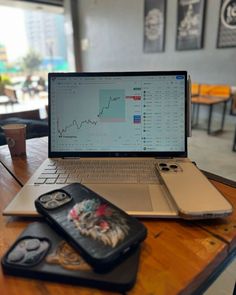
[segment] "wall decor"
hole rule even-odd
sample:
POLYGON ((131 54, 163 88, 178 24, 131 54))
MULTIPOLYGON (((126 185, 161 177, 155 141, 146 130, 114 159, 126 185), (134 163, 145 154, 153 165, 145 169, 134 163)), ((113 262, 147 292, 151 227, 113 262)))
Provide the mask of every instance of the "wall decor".
POLYGON ((177 17, 177 21, 176 44, 176 50, 186 50, 201 49, 203 46, 203 34, 205 14, 205 0, 178 0, 177 17))
POLYGON ((218 32, 217 41, 217 48, 236 47, 236 0, 222 0, 220 9, 219 18, 218 32))
POLYGON ((164 51, 165 35, 165 28, 166 8, 166 4, 167 0, 145 0, 144 5, 144 38, 143 51, 146 53, 153 53, 160 52, 164 51))

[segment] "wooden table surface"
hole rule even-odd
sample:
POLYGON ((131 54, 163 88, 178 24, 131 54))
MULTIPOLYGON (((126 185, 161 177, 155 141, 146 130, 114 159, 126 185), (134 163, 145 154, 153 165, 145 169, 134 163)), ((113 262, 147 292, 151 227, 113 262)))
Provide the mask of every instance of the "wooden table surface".
MULTIPOLYGON (((174 294, 199 294, 200 290, 203 290, 211 277, 236 249, 236 211, 231 216, 226 218, 212 221, 195 222, 154 219, 141 219, 148 229, 148 236, 142 246, 138 275, 136 283, 129 294, 165 294, 169 295, 174 294)), ((0 176, 1 174, 0 183, 0 209, 2 210, 20 189, 47 156, 47 138, 40 138, 27 140, 27 156, 11 159, 7 146, 0 147, 0 176)), ((2 270, 0 270, 0 284, 1 294, 48 294, 111 294, 111 292, 100 291, 96 289, 43 281, 3 275, 2 270)), ((0 222, 1 235, 0 244, 0 255, 2 256, 10 245, 14 242, 20 233, 33 219, 6 217, 0 216, 0 222)), ((236 208, 236 188, 217 181, 210 180, 232 204, 236 208)))
POLYGON ((191 101, 192 103, 197 104, 202 104, 211 105, 216 104, 227 101, 231 98, 229 97, 217 97, 201 96, 192 96, 191 101))

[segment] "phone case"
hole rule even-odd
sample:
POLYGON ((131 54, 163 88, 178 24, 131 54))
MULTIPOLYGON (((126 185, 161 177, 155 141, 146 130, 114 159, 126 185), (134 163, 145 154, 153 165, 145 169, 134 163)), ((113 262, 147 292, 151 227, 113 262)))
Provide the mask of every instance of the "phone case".
POLYGON ((2 259, 2 267, 5 274, 51 281, 81 285, 107 290, 123 292, 130 290, 133 286, 135 282, 138 268, 139 256, 139 247, 136 248, 125 260, 110 271, 105 273, 96 273, 83 259, 78 252, 73 249, 65 240, 55 232, 44 222, 36 222, 29 225, 18 238, 14 244, 9 249, 2 259))
POLYGON ((52 191, 41 196, 35 201, 35 205, 38 212, 43 215, 52 226, 56 230, 76 249, 80 252, 84 259, 93 266, 96 270, 100 270, 104 271, 114 266, 125 258, 125 254, 129 252, 146 238, 147 230, 143 224, 103 198, 85 186, 78 183, 74 183, 57 190, 52 191))
POLYGON ((173 203, 177 209, 181 218, 189 220, 194 220, 218 218, 226 217, 231 214, 233 209, 231 204, 229 202, 209 181, 204 174, 189 161, 182 161, 180 162, 171 160, 165 161, 161 160, 156 166, 156 167, 160 180, 164 185, 173 203))

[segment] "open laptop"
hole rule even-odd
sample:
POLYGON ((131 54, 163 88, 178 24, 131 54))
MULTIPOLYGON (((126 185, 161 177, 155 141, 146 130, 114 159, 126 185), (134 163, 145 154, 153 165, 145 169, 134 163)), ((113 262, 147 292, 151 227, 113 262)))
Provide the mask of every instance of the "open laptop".
POLYGON ((167 72, 83 73, 49 73, 49 137, 48 158, 38 169, 4 211, 3 215, 17 215, 32 216, 37 215, 34 205, 34 200, 40 195, 48 191, 59 188, 74 182, 81 182, 129 213, 135 216, 173 218, 187 218, 192 219, 228 216, 232 211, 232 207, 227 201, 187 157, 188 104, 187 71, 169 71, 167 72))

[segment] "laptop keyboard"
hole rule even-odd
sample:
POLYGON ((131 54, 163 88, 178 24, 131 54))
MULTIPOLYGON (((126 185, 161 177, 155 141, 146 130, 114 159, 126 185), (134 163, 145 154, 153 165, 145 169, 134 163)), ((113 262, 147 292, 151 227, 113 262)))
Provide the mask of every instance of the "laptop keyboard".
POLYGON ((35 182, 35 184, 68 184, 76 182, 89 184, 90 183, 102 183, 117 184, 115 183, 128 184, 142 183, 153 184, 158 183, 158 179, 155 168, 155 160, 151 159, 143 160, 94 160, 84 160, 75 159, 71 160, 51 160, 47 167, 43 171, 35 182))

